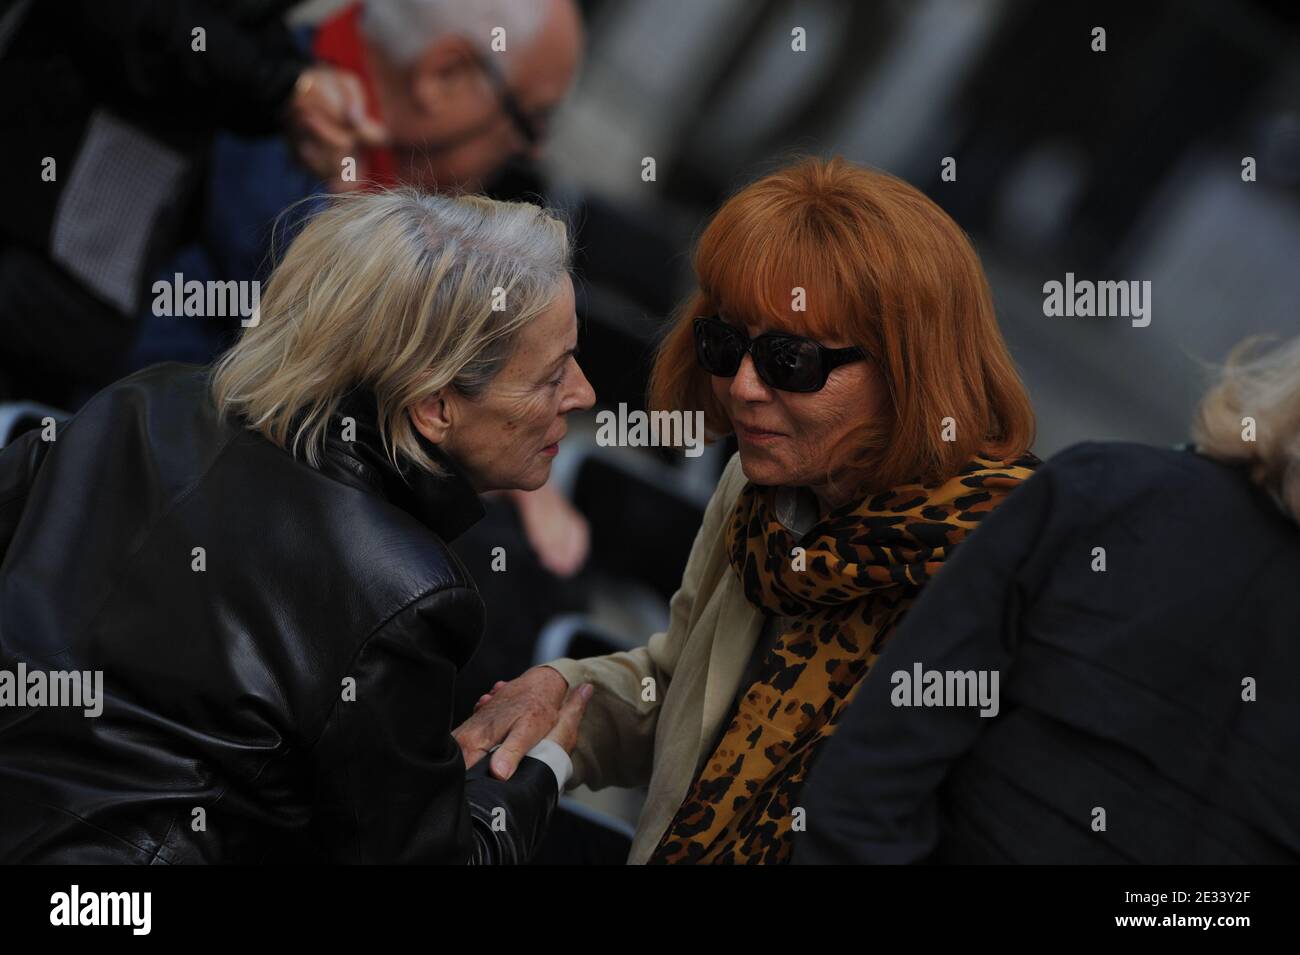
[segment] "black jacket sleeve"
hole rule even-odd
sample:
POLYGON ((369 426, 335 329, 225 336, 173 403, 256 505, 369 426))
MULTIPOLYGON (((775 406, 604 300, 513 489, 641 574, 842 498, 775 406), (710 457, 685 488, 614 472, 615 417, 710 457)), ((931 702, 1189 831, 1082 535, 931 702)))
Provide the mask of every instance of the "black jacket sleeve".
POLYGON ((11 444, 0 450, 0 562, 2 564, 21 517, 30 487, 50 444, 42 439, 40 429, 34 429, 23 434, 11 444))
POLYGON ((472 864, 525 864, 538 847, 546 831, 559 794, 555 775, 547 763, 525 756, 509 781, 499 781, 487 775, 488 759, 481 760, 469 774, 465 790, 473 826, 473 844, 468 862, 472 864))
POLYGON ((277 2, 221 4, 208 0, 79 0, 68 5, 68 22, 84 54, 115 75, 125 77, 131 92, 142 101, 186 99, 188 108, 238 133, 261 134, 275 131, 281 123, 288 97, 305 63, 281 17, 291 3, 277 2), (204 29, 204 50, 193 50, 193 30, 204 29))
POLYGON ((939 789, 954 762, 969 750, 991 720, 980 715, 978 707, 902 707, 893 705, 891 674, 920 662, 925 670, 999 671, 1000 688, 1005 689, 1016 652, 1020 614, 1031 601, 1065 533, 1065 509, 1054 506, 1058 491, 1050 465, 1013 492, 957 550, 925 591, 874 666, 818 760, 805 789, 806 830, 797 843, 793 861, 804 864, 892 864, 925 862, 939 843, 939 789))
POLYGON ((312 824, 313 839, 328 861, 362 863, 515 863, 527 861, 545 830, 559 795, 554 775, 543 762, 526 758, 511 781, 467 780, 463 756, 450 730, 457 651, 481 631, 483 603, 473 588, 451 587, 425 596, 404 608, 362 646, 340 693, 314 751, 315 801, 312 824))

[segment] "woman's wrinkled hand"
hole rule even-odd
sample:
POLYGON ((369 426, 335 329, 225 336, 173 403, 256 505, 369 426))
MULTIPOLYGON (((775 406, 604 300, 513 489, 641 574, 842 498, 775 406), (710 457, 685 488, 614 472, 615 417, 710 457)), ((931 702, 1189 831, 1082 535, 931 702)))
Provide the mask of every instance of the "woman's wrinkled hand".
POLYGON ((557 722, 546 738, 560 745, 570 755, 577 744, 580 726, 587 705, 594 688, 589 684, 583 684, 568 691, 560 708, 557 722))
POLYGON ((515 680, 495 686, 490 694, 480 699, 472 716, 452 732, 461 748, 467 769, 472 767, 500 742, 500 747, 492 756, 489 767, 492 775, 499 779, 509 779, 526 753, 541 740, 549 736, 570 752, 576 743, 578 722, 593 689, 586 683, 570 692, 567 681, 558 671, 545 665, 527 671, 515 680), (567 723, 561 727, 562 707, 569 713, 576 705, 578 714, 570 732, 567 723))

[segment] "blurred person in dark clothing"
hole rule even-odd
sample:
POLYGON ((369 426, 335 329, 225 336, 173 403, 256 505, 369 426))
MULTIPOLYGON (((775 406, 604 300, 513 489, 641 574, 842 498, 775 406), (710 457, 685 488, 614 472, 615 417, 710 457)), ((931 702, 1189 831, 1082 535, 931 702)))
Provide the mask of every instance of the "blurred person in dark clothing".
POLYGON ((812 863, 1300 863, 1300 641, 1300 527, 1300 338, 1267 354, 1235 358, 1201 405, 1194 448, 1168 450, 1132 444, 1080 444, 1053 458, 983 523, 921 599, 865 684, 813 772, 806 793, 807 829, 796 848, 796 861, 812 863), (1000 673, 1000 701, 991 719, 969 706, 910 706, 903 678, 919 665, 924 673, 1000 673))
POLYGON ((361 178, 385 186, 400 182, 439 192, 478 192, 512 157, 539 157, 552 113, 567 94, 574 80, 583 46, 583 26, 575 0, 369 0, 352 4, 322 23, 311 42, 314 57, 362 77, 367 111, 391 130, 391 142, 364 151, 361 178))
POLYGON ((67 407, 122 373, 146 286, 189 228, 211 134, 220 128, 252 133, 288 132, 297 158, 325 173, 362 141, 380 142, 383 131, 364 117, 359 80, 331 68, 315 67, 295 48, 281 18, 289 2, 270 0, 218 4, 201 0, 133 0, 50 3, 10 0, 0 13, 0 81, 6 92, 0 107, 0 175, 17 185, 0 229, 0 398, 31 398, 67 407))

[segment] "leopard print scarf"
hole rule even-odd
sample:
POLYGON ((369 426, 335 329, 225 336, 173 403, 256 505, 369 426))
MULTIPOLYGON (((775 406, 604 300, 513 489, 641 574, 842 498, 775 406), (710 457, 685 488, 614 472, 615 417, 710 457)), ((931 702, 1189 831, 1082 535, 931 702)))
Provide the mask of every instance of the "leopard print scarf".
POLYGON ((649 861, 656 863, 783 863, 789 860, 798 831, 798 794, 823 740, 830 736, 861 682, 925 582, 938 571, 957 543, 1041 463, 1029 453, 1010 461, 976 457, 953 478, 938 485, 906 484, 836 509, 798 540, 775 518, 775 489, 748 485, 738 499, 728 533, 730 560, 750 602, 769 614, 794 618, 764 658, 753 683, 740 694, 728 725, 649 861), (802 560, 792 552, 797 545, 805 550, 802 560))

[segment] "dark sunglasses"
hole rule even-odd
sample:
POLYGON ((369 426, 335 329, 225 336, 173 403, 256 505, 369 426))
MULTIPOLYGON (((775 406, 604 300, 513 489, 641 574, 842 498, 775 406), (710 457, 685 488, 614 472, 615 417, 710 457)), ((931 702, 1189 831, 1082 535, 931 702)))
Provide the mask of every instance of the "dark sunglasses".
POLYGON ((774 332, 765 333, 752 339, 743 331, 714 316, 695 318, 694 327, 697 359, 702 368, 716 377, 734 377, 737 373, 747 352, 752 356, 757 374, 768 385, 779 390, 804 393, 816 392, 823 388, 831 372, 841 365, 868 359, 868 353, 858 347, 832 349, 806 337, 774 332))

